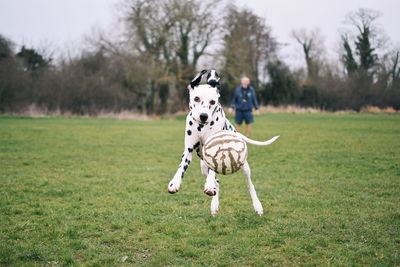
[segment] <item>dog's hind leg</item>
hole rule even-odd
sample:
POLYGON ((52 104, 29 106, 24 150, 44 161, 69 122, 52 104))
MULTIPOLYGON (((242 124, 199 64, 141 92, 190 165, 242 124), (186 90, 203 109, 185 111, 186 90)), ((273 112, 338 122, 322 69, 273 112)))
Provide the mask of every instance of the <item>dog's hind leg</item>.
POLYGON ((217 214, 219 207, 219 182, 217 178, 216 180, 216 194, 212 197, 211 206, 211 215, 214 216, 217 214))
POLYGON ((207 165, 205 164, 203 160, 201 160, 200 163, 201 171, 203 175, 207 178, 204 191, 207 195, 211 195, 212 196, 211 207, 211 213, 214 217, 217 213, 219 208, 219 181, 216 179, 215 172, 209 169, 207 165))
POLYGON ((250 167, 247 160, 243 166, 243 172, 247 181, 248 186, 249 190, 252 200, 253 206, 257 214, 261 216, 263 213, 263 208, 261 203, 258 198, 253 184, 251 180, 251 172, 250 167))

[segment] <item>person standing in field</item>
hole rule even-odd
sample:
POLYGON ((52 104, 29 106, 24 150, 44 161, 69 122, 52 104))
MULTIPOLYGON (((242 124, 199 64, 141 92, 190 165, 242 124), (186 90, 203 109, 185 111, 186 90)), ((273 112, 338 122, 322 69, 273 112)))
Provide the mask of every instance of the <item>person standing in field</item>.
POLYGON ((249 136, 251 135, 251 125, 254 121, 252 112, 255 107, 255 114, 259 115, 259 106, 256 98, 256 94, 254 88, 250 84, 250 79, 247 77, 241 77, 241 85, 236 88, 233 97, 230 107, 228 111, 231 115, 235 109, 235 117, 236 127, 239 132, 241 131, 241 126, 244 120, 246 124, 246 135, 249 136))

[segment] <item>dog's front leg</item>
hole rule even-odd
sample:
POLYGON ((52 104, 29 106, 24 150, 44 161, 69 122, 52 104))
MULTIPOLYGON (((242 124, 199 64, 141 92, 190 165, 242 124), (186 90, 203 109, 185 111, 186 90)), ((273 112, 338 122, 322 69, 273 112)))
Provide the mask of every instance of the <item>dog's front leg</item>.
POLYGON ((217 213, 219 208, 219 182, 217 178, 216 181, 216 192, 214 196, 212 197, 211 206, 211 213, 214 217, 217 213))
POLYGON ((174 193, 178 192, 183 178, 184 174, 192 160, 192 151, 188 152, 188 148, 185 147, 185 151, 183 153, 181 162, 179 165, 178 169, 175 174, 173 178, 169 183, 168 188, 169 193, 173 194, 174 193))
POLYGON ((205 193, 210 196, 215 196, 217 193, 218 185, 215 172, 214 171, 210 169, 207 176, 206 181, 204 188, 204 193, 205 193))
POLYGON ((210 169, 207 176, 206 181, 204 188, 204 193, 205 193, 210 196, 214 196, 212 197, 211 206, 211 213, 214 217, 217 213, 219 208, 219 183, 216 177, 216 175, 214 171, 210 169))
POLYGON ((173 178, 169 183, 168 186, 168 192, 172 194, 178 192, 185 172, 192 161, 192 151, 198 147, 200 143, 197 136, 194 135, 191 130, 187 127, 186 129, 185 144, 185 148, 183 152, 181 161, 177 170, 173 178))
POLYGON ((214 217, 217 213, 219 208, 219 182, 215 175, 216 175, 214 171, 210 170, 204 161, 205 160, 201 160, 200 163, 201 171, 206 177, 206 182, 204 192, 209 195, 212 195, 211 208, 211 213, 214 217))

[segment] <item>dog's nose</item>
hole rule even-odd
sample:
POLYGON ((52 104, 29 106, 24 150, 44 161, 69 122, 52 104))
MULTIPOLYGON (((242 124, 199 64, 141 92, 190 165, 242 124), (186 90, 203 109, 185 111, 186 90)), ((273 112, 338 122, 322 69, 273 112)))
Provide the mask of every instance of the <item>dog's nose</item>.
POLYGON ((203 122, 207 121, 208 117, 209 116, 205 113, 201 113, 200 115, 200 119, 202 123, 203 122))

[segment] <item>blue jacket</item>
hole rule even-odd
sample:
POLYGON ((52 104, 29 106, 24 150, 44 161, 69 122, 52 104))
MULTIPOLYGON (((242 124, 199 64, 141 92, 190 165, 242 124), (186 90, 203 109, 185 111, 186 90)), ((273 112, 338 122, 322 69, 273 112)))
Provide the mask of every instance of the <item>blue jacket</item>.
POLYGON ((230 107, 237 109, 235 110, 244 111, 251 111, 253 107, 258 110, 259 106, 256 98, 256 94, 254 89, 250 84, 247 89, 243 89, 242 86, 237 87, 235 90, 232 101, 230 105, 230 107))

